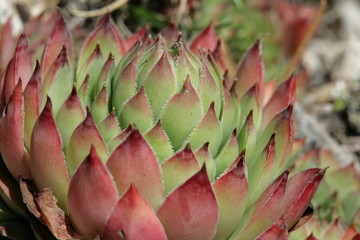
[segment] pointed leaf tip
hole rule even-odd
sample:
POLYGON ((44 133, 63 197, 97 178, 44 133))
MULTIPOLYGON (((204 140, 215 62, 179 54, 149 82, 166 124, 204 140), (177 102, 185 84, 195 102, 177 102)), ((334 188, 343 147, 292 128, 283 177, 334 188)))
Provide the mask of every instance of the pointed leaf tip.
POLYGON ((190 47, 191 50, 198 54, 200 54, 200 52, 205 50, 206 51, 208 50, 212 52, 213 51, 215 50, 217 44, 218 38, 215 32, 213 23, 210 23, 200 35, 196 38, 194 40, 191 44, 190 47))
POLYGON ((162 164, 162 169, 164 186, 165 196, 188 179, 199 170, 198 162, 188 143, 183 151, 179 152, 169 159, 162 164))
POLYGON ((47 188, 51 188, 54 194, 59 201, 59 205, 62 209, 66 209, 67 201, 66 201, 69 182, 69 178, 67 169, 62 150, 62 142, 55 123, 52 112, 52 102, 49 96, 47 96, 47 100, 44 108, 36 122, 32 133, 30 145, 30 169, 35 182, 39 190, 47 188))
POLYGON ((113 208, 118 200, 117 192, 110 176, 97 153, 94 146, 91 146, 90 152, 73 175, 69 188, 68 197, 68 207, 70 216, 75 227, 79 232, 87 238, 92 238, 102 233, 108 218, 113 208))
POLYGON ((284 171, 278 178, 269 185, 256 202, 251 208, 246 216, 243 220, 246 225, 240 232, 236 231, 235 234, 240 236, 244 236, 244 239, 249 240, 254 238, 269 227, 279 218, 281 213, 283 200, 288 179, 289 171, 284 171))
POLYGON ((92 145, 96 148, 97 153, 100 157, 103 163, 107 160, 108 156, 108 152, 106 146, 98 129, 95 123, 93 118, 89 107, 86 108, 87 114, 84 121, 80 125, 76 127, 70 138, 67 150, 67 163, 69 170, 71 176, 89 152, 92 145))
POLYGON ((225 239, 229 237, 239 223, 242 218, 243 214, 245 210, 246 204, 248 197, 248 183, 245 174, 245 163, 244 152, 242 152, 235 160, 232 164, 235 167, 228 167, 231 169, 219 177, 213 185, 216 195, 218 203, 219 209, 219 221, 217 226, 216 239, 225 239))
POLYGON ((280 84, 267 104, 264 109, 264 125, 268 125, 267 124, 272 118, 285 109, 290 105, 288 104, 292 104, 295 99, 296 87, 296 78, 293 74, 289 79, 281 84, 280 84))
POLYGON ((143 198, 131 183, 130 188, 129 188, 118 202, 111 214, 110 218, 107 222, 106 227, 103 233, 102 239, 113 240, 119 240, 124 238, 129 239, 152 239, 163 240, 167 239, 163 228, 152 208, 143 198))
POLYGON ((184 84, 183 90, 180 92, 173 95, 164 108, 161 113, 160 117, 163 128, 167 134, 173 146, 175 151, 179 150, 183 146, 184 142, 188 137, 192 131, 194 127, 201 119, 203 110, 201 102, 199 96, 190 81, 189 76, 184 84))
POLYGON ((235 76, 237 84, 236 84, 235 89, 239 98, 245 93, 252 87, 257 83, 259 84, 259 90, 262 94, 262 87, 264 79, 264 63, 262 55, 262 44, 259 39, 246 53, 239 65, 235 76))
POLYGON ((23 123, 24 119, 23 112, 22 85, 22 81, 20 77, 10 97, 9 102, 6 107, 6 111, 4 111, 3 116, 0 120, 0 149, 2 157, 6 166, 14 178, 16 179, 21 176, 31 179, 32 178, 30 173, 27 153, 24 148, 23 141, 23 123))
POLYGON ((124 193, 129 188, 130 184, 133 184, 141 194, 155 210, 161 205, 163 196, 163 188, 160 167, 153 151, 137 129, 132 131, 125 141, 121 144, 113 151, 106 164, 113 177, 120 194, 124 193))
POLYGON ((297 174, 290 179, 287 187, 282 210, 286 222, 289 228, 293 227, 293 226, 300 218, 303 215, 316 191, 319 184, 325 174, 326 169, 315 168, 311 168, 303 171, 297 174))
POLYGON ((215 196, 208 178, 205 166, 203 166, 202 169, 169 195, 157 213, 158 216, 162 224, 169 239, 212 239, 214 236, 218 219, 218 208, 215 196))
POLYGON ((73 61, 73 46, 71 34, 67 27, 63 16, 59 13, 54 27, 49 38, 48 39, 44 51, 42 59, 42 75, 46 76, 51 67, 56 60, 58 53, 62 51, 63 46, 66 46, 68 52, 67 53, 68 60, 72 65, 73 61))

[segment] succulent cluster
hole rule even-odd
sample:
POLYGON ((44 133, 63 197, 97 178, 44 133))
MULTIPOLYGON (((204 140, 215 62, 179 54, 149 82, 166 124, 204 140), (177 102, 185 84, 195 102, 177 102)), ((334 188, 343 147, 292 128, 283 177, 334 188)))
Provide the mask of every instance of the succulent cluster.
POLYGON ((343 239, 359 239, 360 234, 357 230, 360 226, 360 176, 354 163, 344 166, 339 164, 330 150, 319 149, 315 149, 298 158, 295 163, 295 171, 300 171, 311 166, 328 167, 327 173, 320 185, 317 192, 314 197, 312 203, 316 211, 316 216, 308 222, 301 228, 293 233, 290 239, 318 239, 343 239))
MULTIPOLYGON (((293 103, 295 92, 295 80, 293 76, 279 86, 264 82, 264 66, 260 40, 250 48, 232 74, 226 71, 228 57, 217 41, 210 48, 207 34, 202 34, 188 46, 174 26, 170 26, 158 36, 151 38, 144 29, 125 41, 108 14, 101 19, 95 29, 86 39, 79 53, 75 49, 71 35, 60 13, 57 11, 49 16, 41 16, 28 25, 30 45, 25 35, 20 36, 7 66, 2 68, 0 99, 0 150, 3 162, 0 168, 0 222, 2 234, 11 239, 264 239, 288 239, 288 230, 297 228, 305 222, 308 206, 325 172, 322 168, 305 169, 288 179, 289 167, 293 165, 293 103), (34 62, 42 53, 41 62, 34 62)), ((3 27, 1 41, 6 38, 3 27)))

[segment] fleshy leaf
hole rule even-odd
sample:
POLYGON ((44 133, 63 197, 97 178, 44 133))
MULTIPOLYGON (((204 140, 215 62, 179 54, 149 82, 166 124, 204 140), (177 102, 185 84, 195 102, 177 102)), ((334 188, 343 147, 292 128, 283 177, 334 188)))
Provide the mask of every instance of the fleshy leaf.
POLYGON ((212 53, 215 61, 220 67, 224 74, 227 70, 231 78, 228 79, 227 84, 228 86, 232 86, 234 81, 233 77, 235 73, 236 69, 235 63, 233 61, 229 48, 226 43, 226 42, 221 39, 218 39, 216 47, 212 53))
POLYGON ((340 168, 339 168, 334 171, 329 173, 326 178, 326 183, 330 184, 331 188, 338 192, 340 199, 343 199, 347 195, 352 192, 359 192, 360 187, 359 174, 356 169, 357 169, 355 163, 356 162, 354 162, 344 167, 340 168), (346 186, 346 188, 343 187, 346 186))
POLYGON ((175 75, 169 59, 168 53, 165 50, 160 59, 150 71, 147 76, 147 77, 144 81, 144 89, 149 101, 155 121, 159 119, 160 112, 165 104, 177 90, 177 84, 175 75))
POLYGON ((244 94, 252 87, 257 83, 259 84, 259 88, 260 94, 262 91, 262 86, 264 79, 264 64, 262 56, 262 43, 258 40, 246 53, 240 64, 237 69, 235 76, 236 79, 235 84, 235 90, 238 97, 241 98, 243 94, 244 94))
POLYGON ((209 149, 212 156, 216 156, 216 154, 219 148, 221 143, 222 135, 220 123, 216 115, 214 105, 214 101, 209 107, 207 112, 204 116, 200 122, 195 128, 191 134, 190 139, 191 148, 196 149, 202 146, 207 142, 209 142, 209 149))
POLYGON ((312 168, 301 172, 294 176, 289 180, 285 195, 282 213, 286 222, 288 227, 291 228, 303 214, 310 202, 315 193, 317 188, 325 173, 325 170, 317 168, 312 168))
POLYGON ((210 23, 204 31, 198 36, 193 40, 190 46, 190 49, 194 52, 198 54, 200 54, 200 52, 210 50, 211 52, 215 50, 217 44, 218 38, 214 30, 214 27, 212 23, 210 23))
POLYGON ((108 154, 106 146, 101 136, 99 131, 96 126, 91 113, 87 108, 87 115, 85 119, 74 131, 70 138, 69 143, 66 154, 67 158, 66 160, 70 176, 72 176, 74 172, 83 160, 86 157, 92 146, 96 149, 97 153, 104 164, 108 157, 108 154))
POLYGON ((345 231, 344 230, 344 229, 339 222, 339 220, 337 219, 334 221, 333 221, 321 235, 321 239, 327 239, 332 240, 341 239, 345 231))
MULTIPOLYGON (((260 130, 259 129, 261 125, 261 114, 262 114, 259 97, 260 97, 259 89, 259 85, 256 83, 253 87, 248 90, 240 99, 235 90, 235 99, 239 102, 240 102, 239 106, 240 110, 238 122, 238 127, 242 127, 244 123, 247 116, 252 112, 252 119, 254 126, 256 130, 260 130)), ((233 90, 237 87, 233 86, 233 90)))
POLYGON ((177 28, 175 23, 171 22, 159 33, 164 37, 167 46, 170 46, 174 44, 176 40, 180 37, 181 33, 178 28, 177 28))
POLYGON ((312 233, 305 239, 308 240, 321 240, 319 238, 315 237, 316 236, 312 233))
POLYGON ((110 153, 112 153, 114 149, 120 145, 120 144, 126 140, 128 136, 132 133, 133 129, 133 126, 131 125, 129 125, 128 128, 123 131, 118 135, 110 142, 108 146, 109 152, 110 153))
POLYGON ((84 110, 86 108, 84 107, 88 105, 90 101, 88 91, 89 93, 89 82, 90 76, 91 75, 87 74, 80 87, 78 91, 78 95, 82 104, 84 110))
POLYGON ((293 140, 294 136, 293 115, 293 105, 289 105, 288 107, 274 118, 265 129, 259 139, 257 143, 257 147, 262 148, 265 146, 274 132, 276 133, 275 141, 276 143, 276 160, 280 171, 289 167, 292 163, 291 159, 288 157, 291 153, 293 140))
POLYGON ((228 141, 220 151, 215 159, 216 171, 216 176, 218 176, 222 174, 239 154, 237 139, 236 134, 236 130, 234 130, 229 140, 228 141))
POLYGON ((15 43, 14 38, 12 35, 13 31, 12 30, 12 18, 10 17, 2 27, 0 31, 0 37, 1 35, 0 42, 0 72, 4 71, 12 56, 15 48, 15 43))
POLYGON ((158 209, 163 201, 163 188, 162 183, 161 170, 157 160, 153 151, 141 135, 138 130, 134 130, 123 143, 116 148, 112 153, 107 162, 107 166, 112 174, 113 176, 120 194, 125 193, 132 183, 139 192, 149 203, 154 209, 158 209))
POLYGON ((60 12, 54 28, 50 36, 47 41, 42 58, 42 76, 46 76, 51 67, 56 60, 64 45, 66 46, 69 64, 72 74, 74 70, 74 55, 72 39, 71 34, 67 27, 63 17, 60 12))
POLYGON ((105 143, 107 144, 111 142, 117 135, 121 133, 121 131, 114 112, 112 111, 103 121, 98 124, 98 127, 101 134, 105 143))
POLYGON ((213 185, 219 208, 219 221, 217 226, 217 230, 215 239, 226 239, 233 231, 241 219, 245 209, 248 196, 248 183, 244 172, 245 168, 245 160, 243 155, 239 155, 237 161, 237 165, 230 171, 221 176, 213 185))
POLYGON ((202 169, 169 195, 157 213, 158 216, 162 224, 169 239, 195 239, 199 240, 206 239, 212 239, 215 235, 217 220, 218 222, 218 208, 215 196, 208 178, 205 167, 202 168, 202 169))
POLYGON ((233 99, 227 86, 225 81, 223 81, 224 104, 223 107, 221 117, 222 136, 223 136, 222 142, 225 143, 230 136, 237 124, 238 108, 233 99))
POLYGON ((287 240, 288 238, 288 233, 286 224, 283 218, 280 218, 280 219, 255 239, 256 240, 287 240))
POLYGON ((215 167, 215 163, 208 149, 209 143, 207 142, 195 152, 194 153, 195 156, 198 162, 199 166, 201 166, 204 164, 205 164, 208 175, 211 182, 213 182, 215 179, 216 170, 215 167))
POLYGON ((346 231, 343 235, 341 239, 342 240, 356 240, 356 238, 354 239, 355 236, 360 237, 360 233, 357 230, 354 224, 352 224, 346 231))
POLYGON ((92 95, 97 84, 97 80, 98 80, 101 74, 102 68, 104 66, 105 60, 104 60, 102 52, 99 45, 96 45, 95 49, 94 50, 89 57, 83 66, 78 72, 76 79, 76 83, 77 89, 79 89, 87 78, 87 75, 89 75, 88 80, 87 86, 88 90, 88 95, 87 97, 92 101, 95 96, 92 95))
POLYGON ((62 49, 45 77, 43 84, 42 91, 42 99, 44 104, 47 94, 51 99, 53 103, 53 112, 56 114, 71 92, 73 85, 73 78, 70 69, 68 61, 66 46, 63 45, 62 49))
POLYGON ((16 179, 20 176, 31 179, 31 175, 29 165, 29 157, 27 152, 24 147, 23 142, 23 126, 24 122, 23 111, 22 84, 23 81, 19 80, 11 96, 10 97, 9 102, 6 108, 5 115, 1 120, 0 125, 0 149, 4 162, 12 176, 16 179))
POLYGON ((40 59, 44 51, 43 47, 55 27, 57 20, 61 14, 59 9, 55 9, 52 11, 48 13, 50 14, 45 13, 45 12, 34 18, 29 20, 25 27, 25 35, 30 37, 32 55, 35 59, 40 59))
POLYGON ((85 118, 85 114, 83 110, 82 105, 76 91, 75 86, 67 99, 61 107, 55 118, 57 127, 61 136, 64 150, 68 147, 69 141, 72 134, 76 128, 85 118))
POLYGON ((217 83, 210 73, 208 68, 204 61, 203 60, 202 67, 200 80, 199 95, 201 100, 203 104, 203 109, 207 109, 214 100, 215 103, 215 107, 216 115, 220 120, 220 115, 221 111, 223 94, 223 88, 219 88, 219 83, 217 83))
MULTIPOLYGON (((253 111, 251 110, 237 137, 238 141, 239 151, 243 151, 245 149, 251 154, 257 146, 256 143, 257 139, 256 138, 256 131, 253 120, 253 111)), ((250 157, 248 160, 247 158, 247 165, 249 168, 253 165, 255 161, 250 161, 250 157)))
POLYGON ((31 78, 23 93, 24 103, 24 144, 26 149, 30 149, 30 140, 34 125, 40 113, 40 108, 41 92, 40 94, 41 79, 40 66, 37 60, 35 69, 31 78))
POLYGON ((111 52, 114 56, 115 63, 117 63, 127 50, 127 47, 125 42, 122 38, 111 17, 110 13, 108 13, 99 20, 95 29, 88 37, 85 41, 80 53, 78 68, 81 69, 95 48, 98 43, 101 48, 104 55, 108 56, 111 52))
POLYGON ((173 155, 173 150, 170 141, 168 137, 164 131, 161 125, 161 124, 160 120, 144 137, 154 151, 160 163, 162 163, 173 155))
POLYGON ((144 27, 139 30, 131 35, 130 38, 127 39, 126 42, 127 47, 129 48, 133 47, 136 43, 145 37, 149 34, 148 29, 145 27, 144 27))
POLYGON ((150 129, 153 125, 153 118, 147 97, 145 93, 143 86, 138 93, 127 101, 124 105, 119 115, 119 121, 122 129, 128 128, 129 124, 135 124, 139 131, 143 134, 150 129))
POLYGON ((69 179, 68 173, 62 149, 61 139, 56 127, 52 112, 52 104, 50 98, 48 98, 45 107, 35 124, 31 138, 30 151, 30 168, 34 181, 39 189, 40 190, 47 188, 51 188, 55 196, 58 200, 59 206, 65 211, 67 204, 67 192, 70 180, 69 179))
POLYGON ((271 182, 276 178, 277 166, 276 162, 275 145, 275 134, 273 134, 270 139, 266 147, 257 160, 253 164, 249 169, 249 192, 251 193, 249 197, 248 204, 251 206, 258 198, 268 185, 270 181, 271 182))
POLYGON ((188 144, 185 149, 172 157, 162 164, 162 169, 165 195, 167 195, 173 190, 184 182, 192 176, 196 172, 200 169, 196 158, 188 144))
POLYGON ((163 128, 167 134, 173 146, 175 151, 179 150, 184 144, 184 142, 190 134, 194 126, 198 123, 202 116, 203 111, 199 97, 188 78, 184 84, 183 91, 174 95, 167 104, 163 111, 161 115, 161 121, 163 128))
POLYGON ((112 240, 131 239, 147 239, 166 240, 167 238, 160 222, 152 208, 131 184, 129 189, 118 202, 113 210, 104 230, 102 237, 102 239, 112 240))
POLYGON ((153 44, 146 49, 143 53, 138 62, 139 70, 138 68, 137 82, 137 86, 136 90, 138 91, 143 85, 143 83, 151 69, 153 68, 163 55, 165 46, 164 40, 160 35, 154 42, 153 44))
POLYGON ((136 91, 136 73, 139 55, 137 54, 124 68, 121 72, 119 76, 116 80, 115 87, 113 93, 113 105, 115 109, 115 110, 117 114, 120 110, 124 102, 135 95, 136 91))
POLYGON ((18 39, 14 54, 7 67, 2 78, 2 94, 1 92, 2 97, 1 101, 0 110, 2 112, 4 107, 8 102, 11 95, 19 79, 21 78, 23 82, 22 86, 25 87, 30 79, 32 72, 31 57, 28 48, 28 41, 23 34, 18 39))
POLYGON ((310 218, 311 220, 312 214, 313 216, 314 210, 312 204, 310 203, 307 207, 303 214, 302 215, 292 227, 292 228, 288 230, 292 232, 302 227, 306 222, 308 222, 310 218))
POLYGON ((264 120, 263 124, 266 126, 271 120, 271 119, 285 109, 294 101, 296 88, 296 81, 295 76, 292 75, 289 79, 280 85, 273 94, 272 98, 271 98, 267 104, 264 109, 264 120))
POLYGON ((102 68, 98 79, 97 80, 93 90, 91 99, 93 99, 98 95, 99 95, 103 88, 105 87, 109 89, 110 89, 111 85, 111 79, 113 75, 114 71, 114 58, 112 54, 110 53, 107 59, 102 68))
POLYGON ((200 82, 199 81, 199 70, 197 64, 199 63, 195 61, 190 61, 194 59, 193 58, 193 57, 187 48, 187 46, 184 40, 180 37, 177 42, 176 42, 172 48, 172 49, 175 53, 178 52, 175 71, 176 72, 176 76, 178 89, 182 89, 182 88, 187 77, 189 76, 191 82, 194 87, 194 89, 198 91, 200 82))
POLYGON ((237 239, 246 240, 250 240, 254 238, 273 224, 280 216, 282 208, 282 204, 284 197, 287 180, 288 176, 288 172, 286 171, 277 178, 274 182, 270 184, 267 188, 262 194, 253 206, 246 212, 241 224, 235 232, 233 236, 237 239))
POLYGON ((103 87, 99 93, 96 97, 91 106, 91 110, 95 123, 99 123, 100 122, 106 118, 108 114, 108 97, 107 90, 105 86, 103 86, 103 87))
POLYGON ((119 198, 118 197, 116 189, 110 176, 98 155, 97 154, 94 147, 92 147, 88 156, 84 160, 74 174, 69 187, 68 198, 68 204, 69 214, 74 225, 78 232, 87 238, 93 238, 103 232, 108 218, 112 210, 116 204, 119 198))
POLYGON ((273 95, 275 91, 276 87, 276 83, 275 79, 271 79, 273 80, 267 81, 264 85, 264 89, 262 103, 263 106, 267 106, 265 105, 269 102, 273 95))

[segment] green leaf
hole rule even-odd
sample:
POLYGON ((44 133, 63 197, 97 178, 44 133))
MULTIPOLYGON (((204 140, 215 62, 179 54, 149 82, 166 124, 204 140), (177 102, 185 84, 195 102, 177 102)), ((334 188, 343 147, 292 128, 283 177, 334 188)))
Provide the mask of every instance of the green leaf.
POLYGON ((163 128, 167 134, 173 146, 175 151, 179 150, 183 146, 185 141, 191 133, 194 127, 200 120, 203 115, 202 105, 199 98, 188 77, 184 85, 183 91, 174 95, 165 107, 161 115, 161 121, 163 128))

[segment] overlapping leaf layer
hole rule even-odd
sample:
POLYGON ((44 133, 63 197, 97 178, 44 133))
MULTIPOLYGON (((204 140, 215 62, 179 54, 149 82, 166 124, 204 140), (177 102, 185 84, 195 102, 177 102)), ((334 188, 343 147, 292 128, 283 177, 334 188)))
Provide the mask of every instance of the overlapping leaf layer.
POLYGON ((272 83, 264 83, 264 67, 260 40, 250 48, 236 69, 226 70, 230 61, 210 26, 188 46, 173 25, 164 30, 162 35, 151 37, 143 30, 127 40, 122 37, 108 14, 101 19, 93 32, 89 35, 77 57, 70 33, 60 13, 56 12, 48 16, 44 15, 32 21, 27 28, 40 33, 21 35, 16 45, 14 54, 3 73, 0 96, 0 149, 4 164, 0 167, 1 222, 3 235, 13 239, 28 239, 32 236, 38 239, 262 239, 288 239, 288 230, 299 224, 325 172, 319 168, 306 169, 289 178, 288 168, 294 163, 291 157, 294 131, 293 120, 294 76, 276 88, 272 83), (41 62, 32 62, 41 56, 41 62))

